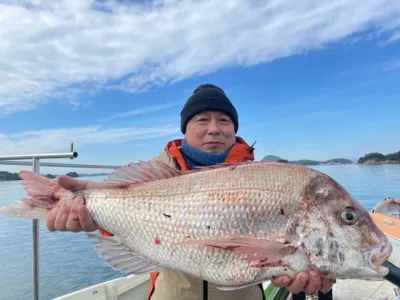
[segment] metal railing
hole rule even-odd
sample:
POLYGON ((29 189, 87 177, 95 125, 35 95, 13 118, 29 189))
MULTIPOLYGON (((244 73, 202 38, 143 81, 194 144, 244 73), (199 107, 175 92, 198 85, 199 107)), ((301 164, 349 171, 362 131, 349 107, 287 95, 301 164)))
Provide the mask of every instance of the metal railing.
MULTIPOLYGON (((32 171, 39 174, 41 166, 54 167, 84 168, 111 169, 119 168, 121 166, 103 165, 80 164, 62 163, 54 163, 40 162, 41 159, 58 159, 65 158, 74 159, 78 157, 78 153, 73 150, 73 145, 71 142, 71 152, 51 153, 46 153, 14 155, 8 155, 0 156, 0 165, 32 166, 32 171), (31 160, 31 162, 19 161, 17 160, 31 160)), ((38 227, 38 220, 34 219, 32 222, 32 236, 33 248, 32 252, 33 292, 33 300, 39 300, 39 273, 38 246, 39 242, 38 227)))

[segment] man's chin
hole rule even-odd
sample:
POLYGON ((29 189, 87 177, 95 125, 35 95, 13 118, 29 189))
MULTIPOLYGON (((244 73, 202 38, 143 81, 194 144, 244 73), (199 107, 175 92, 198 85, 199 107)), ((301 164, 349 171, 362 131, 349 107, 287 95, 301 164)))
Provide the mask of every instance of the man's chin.
POLYGON ((203 151, 211 153, 221 153, 225 151, 224 147, 223 147, 220 145, 208 145, 203 148, 203 151))

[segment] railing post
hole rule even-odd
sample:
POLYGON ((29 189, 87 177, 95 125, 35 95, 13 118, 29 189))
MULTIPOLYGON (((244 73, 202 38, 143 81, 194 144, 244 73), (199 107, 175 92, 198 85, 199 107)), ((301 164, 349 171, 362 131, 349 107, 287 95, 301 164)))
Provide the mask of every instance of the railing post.
MULTIPOLYGON (((41 166, 48 167, 57 167, 80 168, 116 169, 121 166, 103 165, 77 164, 40 162, 41 158, 45 159, 68 158, 73 159, 77 157, 78 153, 73 150, 73 143, 71 143, 71 152, 61 153, 37 153, 17 155, 0 155, 0 165, 9 165, 32 166, 34 172, 39 174, 41 166), (25 159, 33 161, 32 162, 14 161, 15 160, 25 160, 25 159)), ((38 220, 34 219, 32 222, 32 256, 33 260, 32 264, 33 286, 33 300, 39 300, 39 254, 38 256, 39 233, 38 220)))
MULTIPOLYGON (((39 260, 38 253, 38 220, 33 218, 32 223, 32 228, 33 250, 33 266, 32 264, 33 270, 33 299, 35 300, 39 300, 39 263, 38 258, 39 260)), ((40 162, 39 158, 34 157, 33 160, 32 164, 33 168, 33 172, 38 173, 39 175, 40 169, 40 162)))

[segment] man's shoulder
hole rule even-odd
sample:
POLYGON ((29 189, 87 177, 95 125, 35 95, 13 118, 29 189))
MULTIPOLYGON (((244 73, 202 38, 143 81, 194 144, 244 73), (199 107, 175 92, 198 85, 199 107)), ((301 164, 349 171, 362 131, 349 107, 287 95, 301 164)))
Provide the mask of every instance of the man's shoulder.
POLYGON ((162 151, 152 158, 152 160, 157 160, 167 164, 170 166, 178 169, 179 167, 177 162, 173 157, 168 151, 162 150, 164 151, 162 151))

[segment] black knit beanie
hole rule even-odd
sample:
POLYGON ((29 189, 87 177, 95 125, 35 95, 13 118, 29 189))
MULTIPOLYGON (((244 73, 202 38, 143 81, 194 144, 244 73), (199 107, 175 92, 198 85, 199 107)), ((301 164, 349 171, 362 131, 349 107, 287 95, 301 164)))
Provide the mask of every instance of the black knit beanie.
POLYGON ((222 112, 228 115, 232 120, 234 124, 235 132, 236 133, 238 129, 238 116, 237 112, 235 108, 230 101, 223 90, 219 87, 212 84, 202 84, 195 89, 193 93, 189 98, 183 108, 181 112, 181 130, 184 135, 186 131, 186 126, 190 119, 195 115, 203 111, 210 110, 214 110, 222 112))

